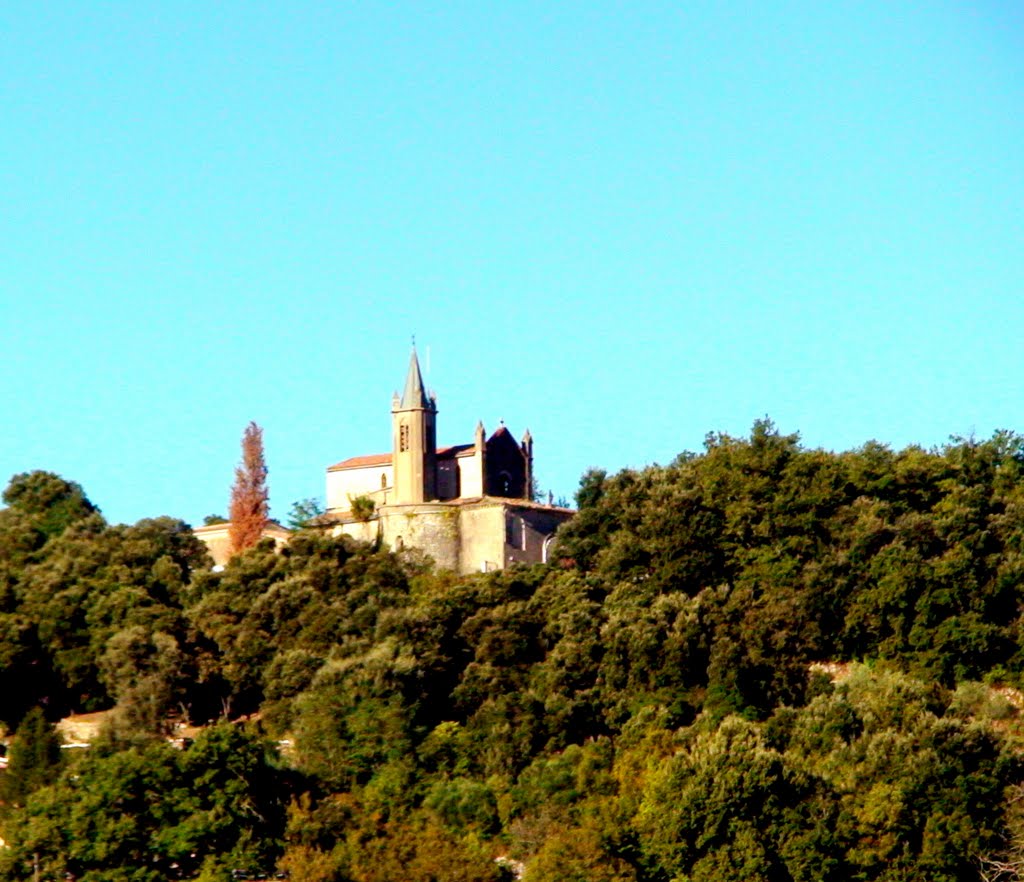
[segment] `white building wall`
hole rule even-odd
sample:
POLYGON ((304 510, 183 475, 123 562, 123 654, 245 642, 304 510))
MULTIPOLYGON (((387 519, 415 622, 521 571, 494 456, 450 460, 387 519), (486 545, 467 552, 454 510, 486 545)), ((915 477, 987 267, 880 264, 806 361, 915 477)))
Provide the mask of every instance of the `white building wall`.
POLYGON ((484 495, 483 478, 483 465, 482 458, 478 451, 471 454, 456 457, 459 471, 460 495, 463 498, 472 498, 484 495))
POLYGON ((328 510, 349 511, 351 500, 360 496, 370 496, 380 505, 390 501, 386 497, 391 494, 382 492, 382 482, 388 491, 393 487, 393 468, 391 464, 327 471, 326 492, 326 502, 328 510))

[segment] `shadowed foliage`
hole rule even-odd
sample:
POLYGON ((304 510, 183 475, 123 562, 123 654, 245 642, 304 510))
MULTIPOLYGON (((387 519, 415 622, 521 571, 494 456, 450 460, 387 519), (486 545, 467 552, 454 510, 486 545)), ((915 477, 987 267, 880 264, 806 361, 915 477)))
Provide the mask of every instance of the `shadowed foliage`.
POLYGON ((983 441, 957 438, 941 449, 895 451, 873 442, 843 454, 804 449, 797 438, 759 420, 748 438, 710 435, 701 454, 684 453, 669 465, 582 476, 578 516, 560 531, 553 564, 460 577, 415 559, 302 529, 280 553, 257 541, 216 573, 186 525, 165 517, 113 528, 80 502, 50 518, 46 503, 78 498, 61 479, 24 480, 0 517, 0 675, 0 718, 20 731, 11 747, 10 794, 0 809, 0 880, 71 874, 80 879, 232 879, 232 871, 289 872, 293 881, 506 880, 522 869, 530 880, 638 882, 681 880, 981 880, 1024 864, 1024 772, 1021 756, 1024 656, 1024 445, 1008 431, 983 441), (46 762, 47 715, 113 708, 111 728, 91 749, 46 762), (227 716, 176 751, 162 739, 179 723, 204 723, 227 716))

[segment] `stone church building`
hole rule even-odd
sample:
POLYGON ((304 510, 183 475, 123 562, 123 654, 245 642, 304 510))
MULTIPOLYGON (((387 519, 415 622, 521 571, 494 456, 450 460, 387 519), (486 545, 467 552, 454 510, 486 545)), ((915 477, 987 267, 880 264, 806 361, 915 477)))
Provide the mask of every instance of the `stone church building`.
POLYGON ((546 562, 556 528, 574 514, 571 510, 538 503, 532 500, 533 442, 528 430, 518 443, 503 424, 488 438, 482 423, 478 423, 471 443, 438 448, 436 441, 437 399, 425 389, 415 348, 411 355, 403 393, 392 398, 392 451, 387 453, 351 457, 327 468, 326 493, 327 512, 318 521, 335 535, 344 534, 365 541, 382 540, 394 550, 415 547, 428 553, 439 566, 463 573, 501 569, 516 562, 546 562))

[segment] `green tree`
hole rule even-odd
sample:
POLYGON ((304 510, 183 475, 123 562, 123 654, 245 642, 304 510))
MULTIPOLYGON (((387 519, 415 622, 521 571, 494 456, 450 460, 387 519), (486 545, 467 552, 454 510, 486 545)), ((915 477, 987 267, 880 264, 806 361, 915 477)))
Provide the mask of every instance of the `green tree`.
POLYGON ((36 863, 53 879, 66 874, 92 882, 123 879, 127 882, 159 882, 171 878, 194 878, 201 871, 213 879, 220 870, 230 878, 231 866, 270 872, 279 854, 284 826, 285 783, 264 743, 239 727, 227 725, 210 728, 185 750, 176 750, 163 741, 120 742, 115 739, 95 744, 50 785, 37 789, 3 831, 9 847, 0 854, 0 878, 12 880, 31 879, 36 863))
POLYGON ((112 635, 98 661, 101 680, 117 701, 124 721, 132 728, 147 732, 168 732, 175 713, 185 704, 187 685, 192 678, 189 660, 174 636, 160 631, 149 631, 141 625, 132 625, 112 635))
POLYGON ((350 500, 350 506, 353 516, 362 521, 367 521, 372 517, 376 507, 374 502, 369 496, 358 496, 350 500))
MULTIPOLYGON (((137 625, 147 633, 162 632, 173 636, 181 647, 190 647, 181 607, 192 573, 209 561, 204 547, 183 522, 169 518, 146 519, 135 525, 107 527, 93 516, 77 523, 47 543, 44 555, 35 563, 23 569, 17 590, 18 612, 34 625, 34 636, 47 663, 39 665, 42 673, 51 667, 60 682, 60 691, 42 693, 37 700, 50 700, 51 707, 65 705, 74 710, 97 710, 108 706, 113 698, 100 675, 99 659, 106 651, 108 642, 117 632, 137 625)), ((48 689, 52 683, 41 677, 37 688, 48 689)))
POLYGON ((7 772, 3 778, 3 791, 5 799, 17 805, 23 805, 30 794, 55 779, 58 773, 60 764, 60 745, 56 734, 39 707, 35 707, 27 713, 16 730, 9 754, 9 764, 7 772))
POLYGON ((309 526, 311 522, 323 514, 326 510, 318 497, 308 497, 294 502, 288 514, 287 525, 295 531, 309 526))
POLYGON ((2 496, 4 502, 12 508, 29 516, 33 525, 46 539, 59 534, 71 524, 94 513, 98 513, 98 509, 89 501, 80 485, 65 480, 54 473, 38 470, 13 476, 2 496))
POLYGON ((671 878, 690 877, 709 881, 721 878, 819 880, 847 878, 835 853, 830 828, 835 819, 827 801, 815 797, 816 783, 793 767, 781 753, 767 745, 757 727, 734 717, 726 719, 715 732, 693 734, 685 748, 665 763, 646 789, 637 819, 643 848, 671 878))

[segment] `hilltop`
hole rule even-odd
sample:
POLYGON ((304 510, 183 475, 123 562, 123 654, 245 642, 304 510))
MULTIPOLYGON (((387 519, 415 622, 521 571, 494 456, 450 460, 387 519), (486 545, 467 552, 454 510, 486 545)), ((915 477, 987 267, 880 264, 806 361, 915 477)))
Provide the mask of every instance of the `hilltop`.
POLYGON ((704 449, 663 466, 582 476, 576 516, 559 530, 550 563, 469 576, 437 569, 424 556, 300 531, 280 553, 265 543, 236 556, 218 573, 186 524, 168 517, 110 527, 80 486, 44 472, 14 477, 0 525, 0 716, 16 734, 4 783, 0 879, 27 879, 38 862, 43 878, 228 880, 235 868, 290 874, 293 880, 500 880, 519 873, 529 882, 667 882, 671 880, 954 880, 1013 877, 1024 854, 1021 737, 1024 440, 1011 433, 896 451, 876 442, 842 453, 804 449, 797 438, 759 420, 748 438, 709 435, 704 449), (87 751, 54 751, 50 724, 68 713, 103 711, 112 718, 87 751), (211 722, 190 743, 173 747, 164 738, 174 725, 211 722), (281 739, 294 742, 286 758, 274 746, 281 739))

